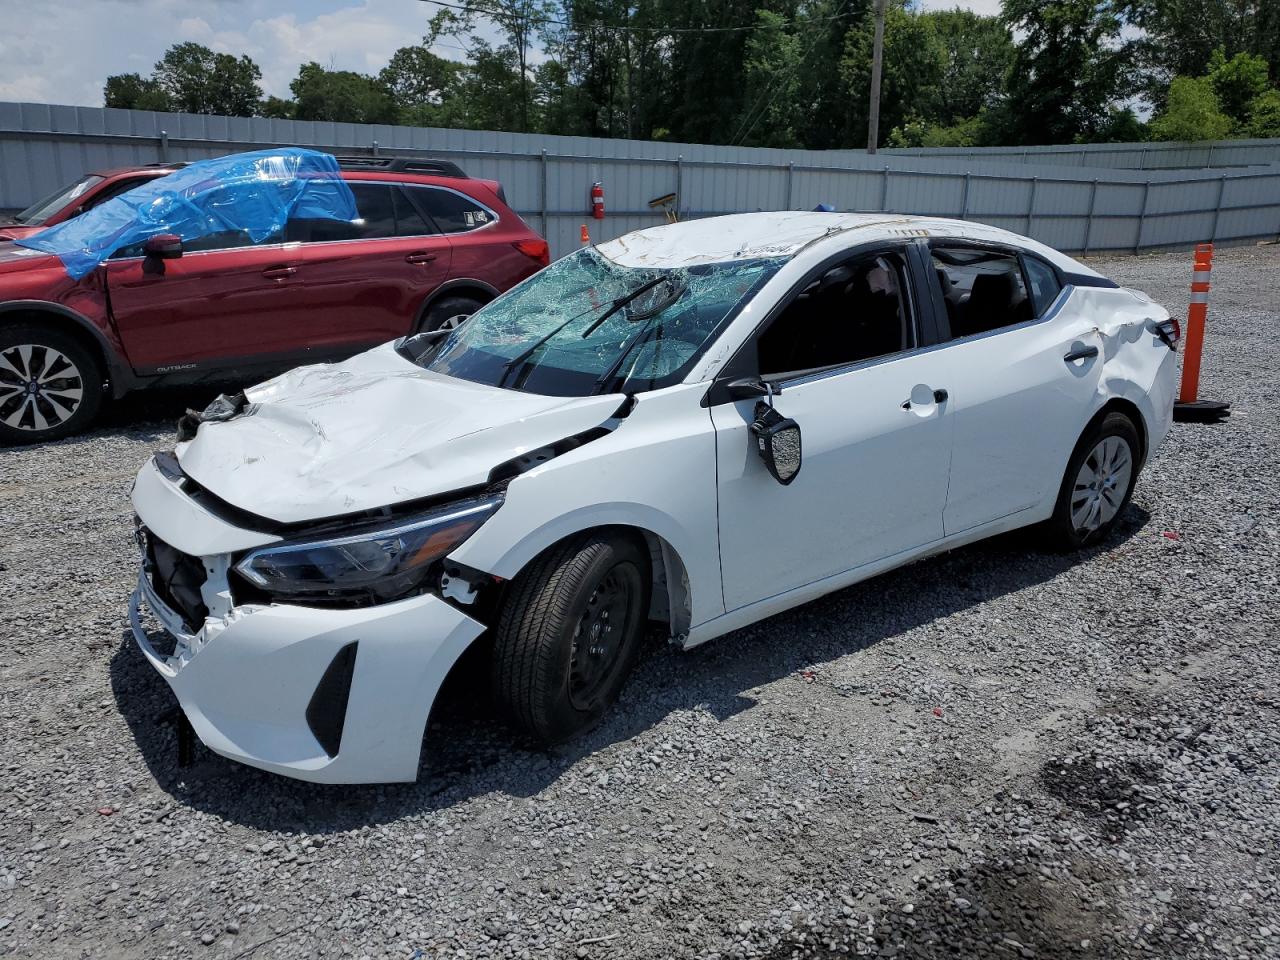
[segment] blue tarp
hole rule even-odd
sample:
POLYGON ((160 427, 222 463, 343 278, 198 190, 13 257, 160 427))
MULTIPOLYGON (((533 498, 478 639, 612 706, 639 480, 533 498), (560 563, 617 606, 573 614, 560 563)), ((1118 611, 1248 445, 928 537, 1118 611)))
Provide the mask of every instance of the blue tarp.
POLYGON ((258 243, 282 231, 289 217, 354 221, 358 216, 352 191, 340 177, 337 160, 329 154, 301 148, 276 148, 199 161, 128 191, 72 219, 15 243, 58 256, 71 276, 79 280, 117 251, 161 234, 175 234, 187 241, 229 231, 244 234, 251 243, 258 243))

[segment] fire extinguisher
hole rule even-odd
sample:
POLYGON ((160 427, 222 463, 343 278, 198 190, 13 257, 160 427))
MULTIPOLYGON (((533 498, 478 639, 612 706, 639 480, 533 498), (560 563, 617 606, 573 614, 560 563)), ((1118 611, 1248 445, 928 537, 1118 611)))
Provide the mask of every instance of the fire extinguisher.
POLYGON ((591 210, 593 218, 599 220, 603 220, 605 215, 604 198, 604 194, 602 182, 597 181, 592 184, 590 192, 591 206, 591 210))

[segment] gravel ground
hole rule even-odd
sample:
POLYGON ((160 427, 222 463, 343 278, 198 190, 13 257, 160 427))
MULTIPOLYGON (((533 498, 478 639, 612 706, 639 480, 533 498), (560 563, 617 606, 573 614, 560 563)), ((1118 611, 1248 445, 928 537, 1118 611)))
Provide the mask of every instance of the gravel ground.
MULTIPOLYGON (((94 434, 38 448, 0 450, 1 687, 0 954, 35 957, 826 957, 849 954, 981 957, 1280 956, 1280 699, 1275 596, 1280 545, 1277 403, 1280 247, 1221 251, 1215 269, 1203 395, 1234 401, 1234 415, 1221 426, 1179 426, 1145 472, 1117 537, 1104 547, 1068 557, 1038 553, 1027 536, 1009 536, 908 567, 683 654, 654 645, 606 726, 570 748, 546 753, 514 739, 459 682, 434 724, 419 784, 381 788, 324 788, 272 777, 198 750, 194 766, 178 769, 169 691, 130 643, 123 611, 134 573, 127 485, 148 452, 170 445, 174 418, 203 395, 161 395, 118 405, 94 434)), ((1096 266, 1185 314, 1189 254, 1098 261, 1096 266)))

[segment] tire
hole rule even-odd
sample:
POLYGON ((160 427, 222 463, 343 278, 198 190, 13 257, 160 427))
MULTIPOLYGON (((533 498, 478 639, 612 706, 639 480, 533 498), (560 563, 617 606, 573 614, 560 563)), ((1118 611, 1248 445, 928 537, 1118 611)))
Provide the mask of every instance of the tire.
POLYGON ((1142 464, 1140 439, 1134 423, 1124 414, 1111 412, 1087 429, 1075 447, 1063 479, 1053 515, 1045 527, 1051 547, 1062 550, 1074 550, 1106 539, 1122 515, 1131 498, 1142 464))
POLYGON ((594 726, 616 698, 636 659, 647 617, 650 594, 650 563, 647 551, 629 537, 597 532, 565 542, 542 555, 513 581, 497 621, 492 664, 492 687, 496 699, 514 723, 546 743, 560 743, 594 726))
POLYGON ((440 329, 454 329, 483 306, 482 302, 472 297, 460 296, 446 296, 433 303, 422 318, 418 332, 428 332, 440 329))
POLYGON ((96 416, 104 398, 104 375, 96 355, 77 338, 55 328, 36 323, 19 323, 0 327, 0 443, 13 444, 41 442, 67 436, 85 430, 96 416))

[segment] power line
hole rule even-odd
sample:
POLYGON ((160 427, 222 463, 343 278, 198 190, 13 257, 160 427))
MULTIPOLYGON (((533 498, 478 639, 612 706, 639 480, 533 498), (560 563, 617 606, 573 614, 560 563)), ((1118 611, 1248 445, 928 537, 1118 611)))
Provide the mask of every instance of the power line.
MULTIPOLYGON (((583 23, 575 23, 553 18, 503 12, 439 0, 419 0, 428 3, 469 14, 475 14, 498 20, 514 20, 537 24, 547 24, 575 29, 596 29, 640 33, 683 34, 705 34, 746 32, 758 29, 758 24, 741 26, 693 27, 673 27, 663 26, 655 27, 609 24, 602 21, 591 21, 583 23)), ((784 27, 804 23, 830 22, 854 15, 850 12, 819 18, 801 18, 777 21, 776 26, 784 27)))

